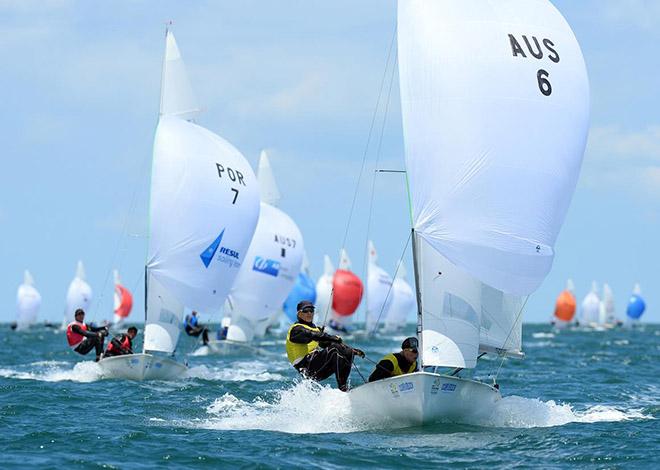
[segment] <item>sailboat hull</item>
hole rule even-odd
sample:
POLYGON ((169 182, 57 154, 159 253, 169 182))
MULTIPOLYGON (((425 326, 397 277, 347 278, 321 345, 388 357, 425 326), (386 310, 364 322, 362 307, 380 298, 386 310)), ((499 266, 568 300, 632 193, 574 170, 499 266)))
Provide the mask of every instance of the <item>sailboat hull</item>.
POLYGON ((152 354, 143 353, 128 355, 116 356, 103 359, 98 363, 104 378, 113 379, 121 379, 141 381, 146 380, 170 380, 179 378, 186 374, 187 368, 184 364, 175 361, 169 358, 152 355, 152 354))
POLYGON ((399 427, 417 426, 440 422, 469 423, 482 416, 487 416, 492 410, 495 403, 501 399, 500 392, 495 388, 482 382, 439 374, 423 372, 417 372, 365 384, 349 391, 352 412, 355 416, 370 420, 379 419, 399 427))

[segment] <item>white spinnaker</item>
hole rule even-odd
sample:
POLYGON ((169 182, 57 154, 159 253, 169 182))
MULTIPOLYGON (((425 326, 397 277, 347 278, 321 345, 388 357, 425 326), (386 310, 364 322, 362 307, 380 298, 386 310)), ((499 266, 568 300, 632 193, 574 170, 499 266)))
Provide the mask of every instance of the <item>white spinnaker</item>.
MULTIPOLYGON (((259 217, 259 188, 253 171, 241 153, 224 139, 202 127, 177 117, 182 113, 161 114, 155 136, 150 199, 150 235, 147 266, 147 324, 145 328, 145 350, 172 352, 177 343, 184 306, 200 311, 215 311, 220 310, 243 261, 259 217)), ((168 32, 166 50, 169 55, 174 37, 168 32)), ((164 74, 163 92, 170 90, 168 81, 172 76, 164 74)))
MULTIPOLYGON (((407 172, 410 184, 414 227, 419 247, 416 262, 423 265, 422 253, 436 262, 433 251, 460 271, 468 290, 460 308, 475 307, 476 319, 443 322, 437 305, 423 305, 425 330, 431 327, 426 318, 433 318, 432 344, 438 351, 439 335, 452 338, 449 352, 422 356, 424 365, 473 364, 480 344, 487 347, 508 339, 495 347, 515 350, 518 346, 519 310, 523 297, 534 291, 548 274, 554 254, 554 245, 577 182, 588 131, 588 82, 583 58, 572 31, 558 11, 546 0, 458 1, 399 0, 398 16, 399 70, 407 172), (527 48, 525 40, 537 56, 536 43, 543 55, 536 59, 527 48), (443 357, 455 357, 451 364, 444 364, 443 357), (482 307, 489 309, 482 325, 482 307), (499 334, 509 328, 512 334, 499 334), (473 299, 483 297, 476 306, 473 299), (522 45, 522 54, 514 47, 522 45)), ((434 287, 455 297, 454 284, 444 276, 446 283, 434 287)), ((420 281, 423 302, 428 287, 420 281)), ((427 344, 423 344, 423 354, 427 354, 427 344)))
POLYGON ((368 244, 367 287, 367 297, 366 328, 368 332, 371 332, 379 322, 384 322, 386 316, 392 301, 392 294, 391 289, 393 280, 390 275, 377 264, 378 256, 373 242, 369 240, 368 244))
POLYGON ((28 270, 25 270, 23 283, 19 287, 17 293, 17 330, 25 329, 36 322, 37 317, 41 304, 41 296, 34 285, 34 281, 28 270))
POLYGON ((269 325, 273 315, 280 312, 283 303, 293 286, 300 271, 303 259, 304 245, 301 232, 293 220, 285 212, 262 201, 259 220, 243 264, 229 294, 230 309, 224 311, 232 313, 232 324, 236 324, 240 317, 249 321, 256 336, 262 336, 269 325))
MULTIPOLYGON (((74 320, 74 312, 79 308, 83 309, 88 314, 89 314, 88 310, 91 304, 93 293, 91 288, 87 282, 84 267, 82 261, 78 261, 75 278, 70 283, 67 293, 66 300, 65 324, 74 320)), ((89 320, 89 315, 87 315, 85 319, 89 320)))
POLYGON ((415 305, 415 294, 412 288, 406 280, 406 270, 402 261, 401 261, 396 272, 395 277, 392 283, 392 301, 389 307, 385 321, 385 331, 392 331, 403 328, 410 314, 413 310, 415 305))
POLYGON ((326 318, 331 318, 332 314, 332 296, 333 280, 335 269, 329 256, 324 254, 324 271, 322 275, 318 280, 316 284, 316 292, 317 296, 316 301, 316 305, 315 322, 319 323, 323 323, 326 318))
POLYGON ((172 31, 166 30, 166 45, 165 56, 163 64, 161 90, 160 115, 175 116, 185 119, 191 119, 197 115, 201 110, 191 86, 186 69, 172 31))
POLYGON ((600 300, 597 293, 597 286, 595 281, 594 281, 590 292, 584 298, 581 305, 582 312, 581 313, 581 322, 587 324, 592 323, 597 325, 600 321, 600 300))

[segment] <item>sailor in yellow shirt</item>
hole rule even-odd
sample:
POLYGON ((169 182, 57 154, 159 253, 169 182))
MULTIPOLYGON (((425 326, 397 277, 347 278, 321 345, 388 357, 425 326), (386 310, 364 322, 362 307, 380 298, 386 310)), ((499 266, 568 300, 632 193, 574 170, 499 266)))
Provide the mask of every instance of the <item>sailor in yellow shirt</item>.
POLYGON ((364 353, 358 349, 352 348, 344 344, 339 336, 329 335, 313 323, 315 307, 310 301, 300 301, 297 306, 297 320, 288 330, 286 341, 287 356, 293 367, 305 377, 318 381, 325 380, 334 373, 340 390, 348 391, 347 381, 351 371, 354 355, 364 357, 364 353))
POLYGON ((404 340, 402 344, 402 350, 398 353, 389 354, 383 357, 377 365, 375 369, 369 377, 368 381, 371 382, 382 379, 397 376, 414 372, 417 368, 418 346, 418 340, 414 337, 409 337, 404 340))

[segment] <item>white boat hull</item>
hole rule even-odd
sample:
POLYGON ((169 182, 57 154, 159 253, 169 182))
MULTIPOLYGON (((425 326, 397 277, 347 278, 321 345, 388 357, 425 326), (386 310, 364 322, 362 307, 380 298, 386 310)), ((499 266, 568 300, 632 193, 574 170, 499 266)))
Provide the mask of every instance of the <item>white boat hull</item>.
POLYGON ((488 384, 468 379, 426 372, 416 372, 411 374, 403 375, 365 384, 349 391, 351 409, 354 416, 368 420, 382 420, 398 427, 416 426, 438 422, 473 423, 480 417, 490 414, 495 403, 501 399, 500 391, 488 384))
POLYGON ((185 365, 167 357, 161 357, 146 353, 142 353, 104 358, 98 364, 102 371, 103 378, 111 379, 123 379, 140 381, 145 380, 170 380, 182 377, 186 373, 187 369, 185 365))

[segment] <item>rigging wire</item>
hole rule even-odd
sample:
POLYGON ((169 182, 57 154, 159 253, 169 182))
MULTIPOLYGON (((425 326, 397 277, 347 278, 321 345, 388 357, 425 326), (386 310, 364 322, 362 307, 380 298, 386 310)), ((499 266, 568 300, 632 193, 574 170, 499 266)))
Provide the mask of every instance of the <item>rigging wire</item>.
MULTIPOLYGON (((344 249, 346 242, 353 215, 361 181, 364 170, 376 119, 380 105, 383 91, 395 42, 397 28, 395 24, 387 56, 385 69, 382 77, 377 99, 376 106, 373 113, 362 158, 361 166, 356 184, 345 230, 341 246, 344 249)), ((326 307, 322 326, 326 325, 328 314, 330 310, 333 291, 331 289, 330 297, 330 301, 326 307)))
MULTIPOLYGON (((111 272, 121 249, 122 253, 126 250, 126 244, 129 237, 128 230, 128 226, 130 218, 134 214, 136 206, 137 194, 140 188, 140 181, 144 178, 144 174, 146 170, 147 162, 152 160, 150 158, 143 158, 139 173, 134 185, 132 195, 130 200, 129 209, 126 213, 123 220, 122 229, 118 238, 116 246, 111 259, 110 267, 107 269, 102 289, 94 310, 94 314, 96 315, 100 309, 111 272)), ((119 270, 123 262, 123 256, 120 256, 117 268, 119 270)))

